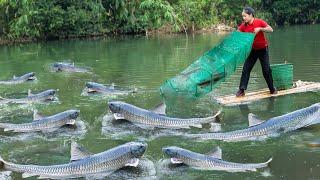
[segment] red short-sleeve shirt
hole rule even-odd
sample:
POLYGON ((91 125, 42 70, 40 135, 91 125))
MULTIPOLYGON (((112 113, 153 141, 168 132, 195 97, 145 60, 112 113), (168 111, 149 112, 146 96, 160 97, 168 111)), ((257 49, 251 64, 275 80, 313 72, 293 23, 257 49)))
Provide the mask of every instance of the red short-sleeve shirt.
MULTIPOLYGON (((261 27, 264 28, 268 26, 268 24, 264 21, 260 19, 254 18, 253 23, 251 24, 247 24, 243 23, 238 27, 239 31, 244 32, 251 32, 253 33, 255 28, 261 27)), ((260 31, 256 34, 252 47, 254 49, 262 49, 268 46, 268 42, 266 38, 265 37, 264 33, 261 31, 260 31)))

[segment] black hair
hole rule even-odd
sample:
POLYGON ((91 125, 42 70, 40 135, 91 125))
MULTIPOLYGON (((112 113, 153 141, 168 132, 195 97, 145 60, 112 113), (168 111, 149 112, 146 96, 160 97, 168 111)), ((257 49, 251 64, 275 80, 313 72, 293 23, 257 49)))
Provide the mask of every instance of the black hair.
POLYGON ((252 15, 254 18, 254 13, 255 13, 254 9, 251 7, 248 6, 244 8, 243 11, 247 14, 252 15))

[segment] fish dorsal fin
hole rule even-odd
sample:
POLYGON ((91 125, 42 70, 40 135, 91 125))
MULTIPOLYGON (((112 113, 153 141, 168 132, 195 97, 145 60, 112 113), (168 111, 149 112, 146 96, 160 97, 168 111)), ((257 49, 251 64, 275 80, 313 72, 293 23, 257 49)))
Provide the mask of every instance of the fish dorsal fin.
POLYGON ((249 127, 251 127, 262 123, 264 121, 260 119, 259 120, 258 116, 252 113, 249 113, 248 115, 249 127))
POLYGON ((87 157, 92 155, 93 153, 90 152, 83 147, 78 144, 79 143, 73 142, 71 144, 71 156, 70 161, 74 161, 86 158, 87 157))
POLYGON ((159 104, 152 109, 150 110, 153 112, 160 115, 166 115, 166 111, 165 113, 166 109, 166 107, 165 103, 161 103, 159 104))
POLYGON ((222 159, 222 149, 220 147, 216 147, 215 149, 205 154, 212 157, 214 158, 221 159, 222 159))
POLYGON ((43 115, 38 114, 38 112, 39 111, 35 110, 33 112, 33 121, 35 121, 45 118, 43 115))
POLYGON ((16 79, 17 78, 16 75, 13 75, 13 79, 16 79))
POLYGON ((72 64, 73 68, 75 65, 74 61, 72 64))
POLYGON ((6 98, 4 98, 0 96, 0 100, 4 100, 6 98))
POLYGON ((28 96, 32 96, 33 95, 31 91, 31 89, 29 89, 28 92, 28 96))
POLYGON ((115 88, 115 83, 112 83, 110 87, 111 90, 114 90, 115 88))

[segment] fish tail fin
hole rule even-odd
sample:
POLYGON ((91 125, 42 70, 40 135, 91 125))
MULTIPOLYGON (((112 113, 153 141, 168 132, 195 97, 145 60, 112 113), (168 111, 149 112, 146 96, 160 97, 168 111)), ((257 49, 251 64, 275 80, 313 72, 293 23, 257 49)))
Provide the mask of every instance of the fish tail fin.
POLYGON ((273 157, 270 157, 268 161, 265 162, 265 164, 269 165, 270 163, 273 159, 273 157))
POLYGON ((0 170, 3 169, 4 169, 5 162, 1 156, 0 157, 0 170))
POLYGON ((0 123, 0 128, 3 128, 5 132, 6 131, 10 131, 11 130, 9 126, 11 125, 7 123, 0 123))
POLYGON ((215 120, 216 122, 220 122, 221 120, 221 116, 222 110, 221 107, 215 115, 214 114, 215 120))
MULTIPOLYGON (((221 124, 220 124, 218 120, 217 122, 217 117, 220 113, 221 115, 221 110, 220 110, 213 116, 212 116, 204 118, 200 118, 199 121, 200 125, 204 123, 209 123, 211 128, 210 129, 214 132, 220 131, 221 129, 221 124)), ((199 128, 203 128, 201 127, 203 126, 199 127, 199 128)))
POLYGON ((0 123, 0 128, 6 129, 5 128, 7 127, 5 123, 0 123))
POLYGON ((217 118, 221 113, 221 108, 215 115, 205 118, 204 118, 206 123, 211 122, 218 122, 217 118))
POLYGON ((266 162, 262 163, 262 167, 269 167, 270 165, 270 163, 273 159, 273 157, 270 157, 266 162))
POLYGON ((221 114, 222 109, 217 110, 219 111, 213 116, 216 117, 221 114))
POLYGON ((0 97, 0 102, 1 100, 5 100, 7 99, 1 96, 0 97))
POLYGON ((13 102, 11 100, 0 96, 0 103, 5 104, 13 102))

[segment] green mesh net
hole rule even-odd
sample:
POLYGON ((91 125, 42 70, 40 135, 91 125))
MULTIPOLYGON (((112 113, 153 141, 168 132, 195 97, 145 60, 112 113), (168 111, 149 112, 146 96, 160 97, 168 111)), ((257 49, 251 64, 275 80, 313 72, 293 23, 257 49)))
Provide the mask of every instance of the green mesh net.
POLYGON ((274 86, 279 90, 287 89, 292 88, 293 84, 293 65, 291 64, 273 64, 271 65, 273 80, 274 86))
POLYGON ((233 32, 228 36, 219 44, 212 49, 205 53, 193 63, 180 73, 174 77, 170 79, 165 81, 160 88, 160 93, 164 96, 174 93, 182 93, 191 94, 197 96, 203 95, 211 91, 219 85, 219 83, 223 81, 225 77, 233 73, 239 65, 243 63, 248 56, 251 50, 252 45, 254 38, 254 34, 251 33, 233 32))

